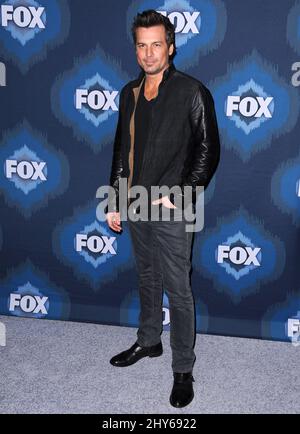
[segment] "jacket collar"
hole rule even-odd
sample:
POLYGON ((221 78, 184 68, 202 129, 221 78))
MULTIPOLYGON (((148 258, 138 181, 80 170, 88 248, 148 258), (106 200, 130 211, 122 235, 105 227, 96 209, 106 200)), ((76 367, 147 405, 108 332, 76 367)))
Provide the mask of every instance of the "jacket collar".
MULTIPOLYGON (((172 75, 176 70, 175 66, 173 62, 172 61, 169 65, 169 67, 165 69, 162 80, 160 84, 160 85, 172 75)), ((142 69, 137 79, 132 82, 132 87, 138 87, 145 76, 145 73, 142 69)))

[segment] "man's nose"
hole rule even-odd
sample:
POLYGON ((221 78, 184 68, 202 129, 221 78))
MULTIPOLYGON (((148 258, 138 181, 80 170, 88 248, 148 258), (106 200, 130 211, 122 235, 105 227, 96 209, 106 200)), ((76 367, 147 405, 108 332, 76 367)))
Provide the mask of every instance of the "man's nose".
POLYGON ((152 56, 153 52, 153 51, 152 47, 147 47, 146 50, 146 56, 148 57, 152 56))

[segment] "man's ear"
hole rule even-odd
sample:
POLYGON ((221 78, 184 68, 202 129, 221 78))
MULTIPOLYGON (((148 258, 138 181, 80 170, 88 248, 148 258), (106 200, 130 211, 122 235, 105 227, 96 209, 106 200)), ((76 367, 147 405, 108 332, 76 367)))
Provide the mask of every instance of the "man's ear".
POLYGON ((173 54, 174 50, 174 45, 173 42, 170 46, 168 52, 169 50, 169 56, 171 56, 173 54))

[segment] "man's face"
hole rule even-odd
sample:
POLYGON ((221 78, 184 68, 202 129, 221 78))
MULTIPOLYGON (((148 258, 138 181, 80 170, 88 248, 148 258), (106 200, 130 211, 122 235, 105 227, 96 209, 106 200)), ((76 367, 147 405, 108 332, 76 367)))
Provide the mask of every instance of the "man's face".
POLYGON ((169 57, 173 52, 173 44, 168 48, 166 40, 166 32, 163 25, 158 25, 147 28, 143 27, 138 27, 136 30, 136 50, 137 60, 139 64, 145 72, 146 74, 153 75, 157 74, 166 68, 169 62, 169 57))

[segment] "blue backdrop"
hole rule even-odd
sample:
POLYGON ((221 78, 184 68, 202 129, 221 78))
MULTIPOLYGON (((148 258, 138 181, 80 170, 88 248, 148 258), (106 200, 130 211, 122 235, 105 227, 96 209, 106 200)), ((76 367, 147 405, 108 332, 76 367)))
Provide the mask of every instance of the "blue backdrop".
MULTIPOLYGON (((300 29, 300 2, 293 0, 146 0, 142 1, 116 0, 109 2, 102 0, 0 0, 0 99, 1 103, 0 132, 0 314, 51 319, 95 322, 137 327, 139 308, 137 277, 127 224, 123 223, 123 234, 117 234, 96 218, 96 190, 109 181, 113 139, 118 115, 119 93, 123 85, 139 74, 130 33, 131 20, 138 11, 153 8, 169 16, 176 26, 177 55, 174 61, 177 68, 201 80, 211 91, 214 97, 221 138, 221 162, 205 196, 205 226, 203 232, 196 233, 193 250, 192 286, 195 300, 198 332, 281 340, 297 340, 300 314, 299 258, 300 254, 300 158, 299 143, 300 29)), ((169 329, 168 298, 163 296, 164 328, 169 329)))

